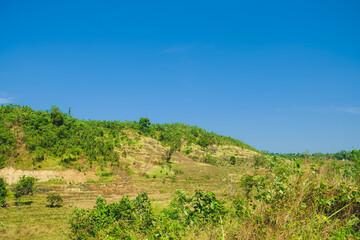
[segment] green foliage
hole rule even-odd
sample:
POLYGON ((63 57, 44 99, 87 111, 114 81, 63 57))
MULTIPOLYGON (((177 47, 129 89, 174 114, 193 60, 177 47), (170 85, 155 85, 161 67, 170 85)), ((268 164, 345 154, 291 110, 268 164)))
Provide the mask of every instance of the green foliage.
POLYGON ((16 140, 12 131, 11 130, 11 125, 7 122, 5 122, 3 116, 5 115, 4 110, 5 109, 1 109, 0 114, 0 168, 3 168, 5 165, 7 160, 15 147, 16 140))
POLYGON ((3 179, 4 178, 0 178, 0 207, 2 207, 6 206, 6 201, 7 193, 6 184, 3 179))
POLYGON ((211 223, 215 224, 220 223, 221 219, 228 211, 225 206, 225 202, 218 200, 212 192, 205 193, 197 189, 194 194, 190 198, 181 190, 177 190, 170 204, 170 207, 163 210, 163 213, 170 219, 179 221, 180 224, 185 225, 193 225, 211 223))
POLYGON ((229 160, 229 161, 231 165, 235 165, 236 164, 236 160, 235 156, 231 156, 229 160))
POLYGON ((310 154, 306 152, 304 153, 288 153, 284 154, 276 153, 268 153, 269 155, 282 157, 288 159, 293 160, 297 158, 301 158, 304 159, 309 158, 314 159, 318 158, 319 159, 326 159, 345 160, 352 160, 352 153, 353 155, 356 150, 347 152, 349 151, 342 150, 342 151, 335 153, 316 153, 310 154))
MULTIPOLYGON (((182 146, 182 141, 186 141, 187 145, 195 144, 203 148, 205 148, 212 144, 223 145, 231 145, 240 147, 245 149, 249 149, 254 151, 258 151, 242 142, 238 140, 228 137, 218 135, 212 132, 208 132, 202 129, 195 126, 190 126, 185 124, 177 123, 171 124, 157 124, 153 125, 155 131, 158 132, 158 140, 165 144, 166 146, 170 146, 170 148, 176 150, 180 150, 181 144, 182 146)), ((191 153, 189 151, 187 154, 191 153)))
POLYGON ((207 224, 211 224, 215 225, 220 223, 222 218, 226 216, 227 210, 224 205, 226 203, 218 200, 212 192, 207 193, 197 190, 192 197, 187 197, 183 190, 178 190, 171 201, 170 206, 159 213, 155 214, 153 212, 150 201, 146 193, 139 194, 134 200, 130 200, 128 196, 124 197, 118 202, 107 204, 104 198, 98 197, 95 207, 91 210, 87 210, 75 208, 70 217, 70 238, 75 239, 103 239, 104 237, 112 239, 175 239, 183 236, 188 227, 193 226, 197 226, 201 227, 207 224))
POLYGON ((62 196, 60 194, 52 193, 50 194, 48 194, 46 198, 47 202, 48 202, 50 207, 60 207, 62 205, 63 201, 62 196))
POLYGON ((91 238, 100 239, 106 236, 110 236, 117 239, 122 239, 128 237, 131 239, 131 236, 141 232, 149 232, 153 225, 153 214, 150 206, 150 202, 145 192, 139 195, 136 199, 130 200, 127 196, 123 198, 118 202, 107 204, 104 198, 100 196, 98 198, 95 207, 91 210, 87 210, 75 208, 70 217, 70 227, 71 231, 70 238, 75 239, 86 239, 91 238))
POLYGON ((243 199, 239 196, 237 196, 233 201, 233 208, 234 206, 236 216, 240 218, 240 219, 247 218, 247 217, 251 216, 252 212, 248 205, 252 204, 251 203, 243 199))
POLYGON ((221 201, 216 198, 214 193, 211 192, 205 193, 199 190, 197 190, 193 196, 192 199, 192 204, 193 210, 190 212, 189 216, 193 221, 203 223, 211 222, 216 223, 220 223, 221 217, 225 215, 227 212, 227 210, 224 205, 226 203, 223 201, 221 201))
POLYGON ((174 168, 173 170, 175 175, 181 174, 185 174, 184 173, 181 169, 176 169, 174 168))
POLYGON ((206 163, 213 165, 217 165, 218 161, 216 157, 215 157, 210 154, 207 154, 203 156, 202 159, 203 162, 206 163))
POLYGON ((341 239, 351 239, 355 236, 359 229, 360 189, 356 186, 351 186, 348 181, 340 184, 336 183, 337 178, 341 179, 342 172, 339 163, 344 163, 336 160, 322 163, 312 158, 303 159, 295 158, 291 161, 285 160, 276 155, 272 157, 263 165, 266 169, 266 174, 258 174, 257 170, 253 174, 244 174, 241 179, 240 185, 245 191, 246 201, 241 194, 237 195, 233 201, 234 214, 243 221, 247 222, 253 218, 252 227, 258 229, 257 238, 261 239, 266 237, 267 230, 283 227, 284 222, 280 223, 278 216, 285 213, 290 215, 286 218, 293 219, 284 229, 296 225, 295 232, 299 229, 298 223, 302 225, 309 222, 311 230, 308 236, 325 236, 326 228, 331 225, 342 223, 341 229, 337 224, 338 231, 331 232, 330 236, 341 239), (320 169, 325 169, 331 173, 328 179, 320 169), (308 161, 304 171, 302 166, 304 161, 308 161), (319 178, 319 173, 324 175, 319 178), (313 161, 320 163, 315 165, 313 161), (325 179, 332 180, 326 182, 325 179))
POLYGON ((253 156, 254 160, 254 167, 256 168, 260 167, 264 167, 265 166, 267 162, 266 159, 266 155, 262 152, 253 156))
POLYGON ((356 150, 354 149, 353 151, 349 153, 350 157, 349 157, 351 161, 355 162, 354 163, 354 170, 356 178, 356 180, 357 180, 359 184, 360 182, 360 150, 356 150))
POLYGON ((149 119, 147 118, 140 118, 139 122, 140 130, 144 133, 148 132, 151 125, 151 123, 149 119))
POLYGON ((16 199, 18 204, 20 203, 22 195, 23 196, 32 196, 37 189, 34 185, 36 181, 36 179, 32 177, 28 177, 22 176, 19 181, 16 185, 14 191, 14 195, 16 199))
POLYGON ((63 113, 59 111, 59 108, 55 106, 53 106, 51 112, 51 119, 53 124, 59 126, 63 125, 64 123, 64 118, 65 118, 63 113))
POLYGON ((56 159, 64 168, 76 168, 85 163, 79 161, 79 159, 86 159, 86 163, 91 167, 95 164, 99 166, 105 166, 109 164, 114 167, 119 165, 120 156, 114 149, 117 147, 123 158, 128 157, 123 145, 134 145, 139 139, 139 131, 145 135, 157 139, 165 146, 171 147, 164 159, 169 163, 173 153, 186 146, 189 155, 192 150, 192 145, 198 146, 204 149, 213 144, 222 145, 232 145, 247 149, 256 150, 240 141, 228 137, 222 136, 209 132, 197 127, 179 123, 169 124, 152 124, 148 118, 141 118, 139 122, 101 121, 90 121, 78 120, 67 114, 62 113, 58 107, 54 106, 48 111, 35 111, 26 106, 22 107, 18 105, 7 105, 0 107, 0 168, 6 166, 8 160, 11 156, 16 157, 17 141, 22 144, 25 143, 26 148, 32 156, 33 165, 44 162, 46 163, 48 159, 56 159), (135 138, 129 136, 128 132, 135 133, 135 138))

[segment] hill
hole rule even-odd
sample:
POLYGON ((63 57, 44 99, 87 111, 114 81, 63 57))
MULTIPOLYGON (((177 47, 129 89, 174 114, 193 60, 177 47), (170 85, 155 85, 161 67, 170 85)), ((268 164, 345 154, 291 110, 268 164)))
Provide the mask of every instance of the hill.
POLYGON ((79 120, 61 112, 56 106, 47 111, 35 111, 26 106, 22 107, 15 105, 0 106, 0 168, 9 167, 26 170, 44 169, 51 170, 62 170, 71 168, 84 171, 93 169, 103 171, 109 168, 119 168, 131 172, 137 172, 141 169, 170 162, 176 156, 183 155, 183 158, 215 165, 234 164, 234 162, 230 163, 230 158, 240 160, 255 154, 257 150, 238 140, 213 133, 194 126, 179 123, 167 124, 151 124, 149 119, 141 118, 139 122, 101 121, 91 121, 79 120))
POLYGON ((61 112, 55 106, 49 111, 35 111, 28 107, 7 105, 0 108, 0 141, 1 163, 0 176, 7 184, 0 180, 0 198, 8 191, 5 201, 8 207, 0 209, 0 239, 301 239, 358 239, 360 226, 360 151, 356 150, 336 155, 316 154, 268 154, 261 152, 237 140, 183 124, 152 124, 148 118, 142 118, 137 122, 103 121, 89 121, 79 120, 61 112), (23 175, 36 178, 37 195, 26 197, 19 203, 15 195, 18 180, 23 175), (50 194, 59 194, 63 199, 63 206, 55 208, 48 205, 46 201, 50 194))

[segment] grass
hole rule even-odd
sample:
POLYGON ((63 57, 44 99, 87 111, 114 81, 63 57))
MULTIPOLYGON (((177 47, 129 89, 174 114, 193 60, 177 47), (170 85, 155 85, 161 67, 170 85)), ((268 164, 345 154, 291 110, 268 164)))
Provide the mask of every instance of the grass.
POLYGON ((114 182, 115 180, 115 178, 111 176, 101 176, 99 180, 95 180, 89 179, 88 178, 87 183, 107 183, 114 182))
POLYGON ((183 189, 186 193, 191 194, 198 189, 214 192, 217 198, 227 201, 226 207, 232 211, 227 217, 221 220, 221 226, 206 226, 202 228, 189 228, 186 233, 186 239, 224 239, 258 239, 352 239, 348 232, 351 221, 357 220, 353 217, 355 202, 348 202, 333 211, 327 212, 325 205, 321 205, 321 199, 328 200, 338 196, 336 190, 341 189, 346 190, 343 186, 357 189, 354 179, 348 176, 351 163, 344 162, 318 161, 306 160, 301 164, 301 168, 293 172, 293 162, 285 160, 274 162, 270 158, 259 162, 250 159, 237 166, 215 166, 198 162, 176 162, 169 166, 160 166, 154 168, 147 179, 143 174, 136 174, 126 177, 119 177, 115 173, 108 171, 98 181, 85 184, 69 185, 59 182, 44 182, 38 185, 40 190, 38 194, 32 198, 33 204, 27 205, 15 206, 13 195, 7 197, 11 207, 0 209, 0 220, 3 224, 0 228, 0 239, 65 239, 69 231, 68 218, 74 206, 87 209, 94 207, 96 196, 100 194, 106 198, 108 202, 118 201, 123 195, 128 195, 132 198, 142 192, 147 192, 151 200, 155 212, 161 212, 162 208, 168 205, 172 196, 177 189, 183 189), (47 208, 46 193, 54 191, 63 195, 64 206, 60 208, 47 208), (249 174, 255 179, 266 179, 261 183, 257 183, 249 189, 248 197, 242 184, 243 178, 249 174), (235 199, 243 199, 243 205, 237 205, 240 212, 236 215, 233 203, 235 199), (266 193, 274 200, 266 200, 266 193), (175 175, 173 171, 182 172, 175 175), (285 188, 280 184, 286 184, 285 188))
POLYGON ((0 221, 3 225, 0 229, 0 238, 3 239, 65 239, 69 230, 67 229, 69 228, 67 219, 72 209, 68 206, 57 208, 52 208, 46 207, 47 204, 45 195, 38 195, 31 198, 33 203, 30 205, 25 205, 15 206, 15 202, 11 201, 9 202, 12 207, 6 208, 0 208, 0 221))
POLYGON ((48 181, 38 182, 39 184, 43 184, 47 185, 56 184, 61 185, 66 184, 66 181, 64 180, 56 179, 52 179, 48 181))

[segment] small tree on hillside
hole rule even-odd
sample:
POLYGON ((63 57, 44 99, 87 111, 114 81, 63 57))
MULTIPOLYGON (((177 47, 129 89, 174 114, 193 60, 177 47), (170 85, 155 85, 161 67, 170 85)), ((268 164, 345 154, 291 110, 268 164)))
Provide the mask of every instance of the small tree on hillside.
POLYGON ((14 194, 18 204, 20 203, 22 195, 23 196, 33 196, 35 191, 38 189, 34 186, 36 179, 32 177, 28 177, 22 176, 17 184, 16 183, 14 194))
POLYGON ((48 194, 46 198, 47 202, 51 205, 48 206, 53 207, 60 207, 62 205, 63 201, 62 197, 61 196, 61 195, 54 193, 50 194, 48 194))
POLYGON ((236 160, 235 156, 231 156, 229 160, 229 161, 231 165, 235 165, 236 164, 236 160))
POLYGON ((58 107, 57 106, 53 106, 51 110, 51 115, 52 123, 55 125, 59 126, 63 125, 64 121, 64 114, 61 112, 60 112, 58 107))
POLYGON ((148 132, 151 124, 150 120, 147 118, 140 118, 139 122, 140 128, 140 129, 143 133, 148 132))
POLYGON ((5 182, 4 182, 3 178, 0 178, 0 207, 2 207, 6 206, 6 201, 5 199, 7 195, 7 191, 5 182))

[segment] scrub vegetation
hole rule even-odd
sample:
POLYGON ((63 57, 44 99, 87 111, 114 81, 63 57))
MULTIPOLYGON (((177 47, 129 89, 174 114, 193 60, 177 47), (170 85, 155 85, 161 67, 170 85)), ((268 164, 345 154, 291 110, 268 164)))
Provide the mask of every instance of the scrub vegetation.
POLYGON ((21 107, 17 105, 0 106, 0 168, 11 165, 21 168, 30 169, 35 167, 58 168, 91 168, 95 165, 103 167, 109 165, 119 165, 120 155, 127 157, 125 146, 136 146, 141 137, 149 137, 160 141, 163 146, 168 147, 167 154, 163 159, 168 162, 174 152, 187 148, 188 154, 194 149, 205 149, 211 145, 221 146, 226 145, 236 146, 243 149, 256 150, 250 146, 238 140, 208 132, 200 128, 178 123, 170 124, 151 124, 149 118, 141 118, 139 122, 101 121, 88 121, 75 119, 68 114, 63 113, 54 105, 50 111, 35 111, 28 107, 21 107))
POLYGON ((1 239, 301 239, 360 239, 360 150, 330 154, 273 154, 258 151, 240 141, 183 124, 152 124, 148 118, 141 118, 139 122, 99 121, 78 120, 54 107, 48 111, 35 111, 27 107, 7 105, 0 108, 0 157, 2 170, 10 167, 33 171, 39 176, 44 169, 51 169, 60 173, 66 169, 75 169, 77 174, 84 179, 92 172, 98 177, 82 181, 68 180, 63 178, 39 182, 36 177, 20 176, 15 184, 6 183, 8 175, 0 179, 0 235, 1 239), (33 195, 28 202, 21 201, 21 196, 33 195))

